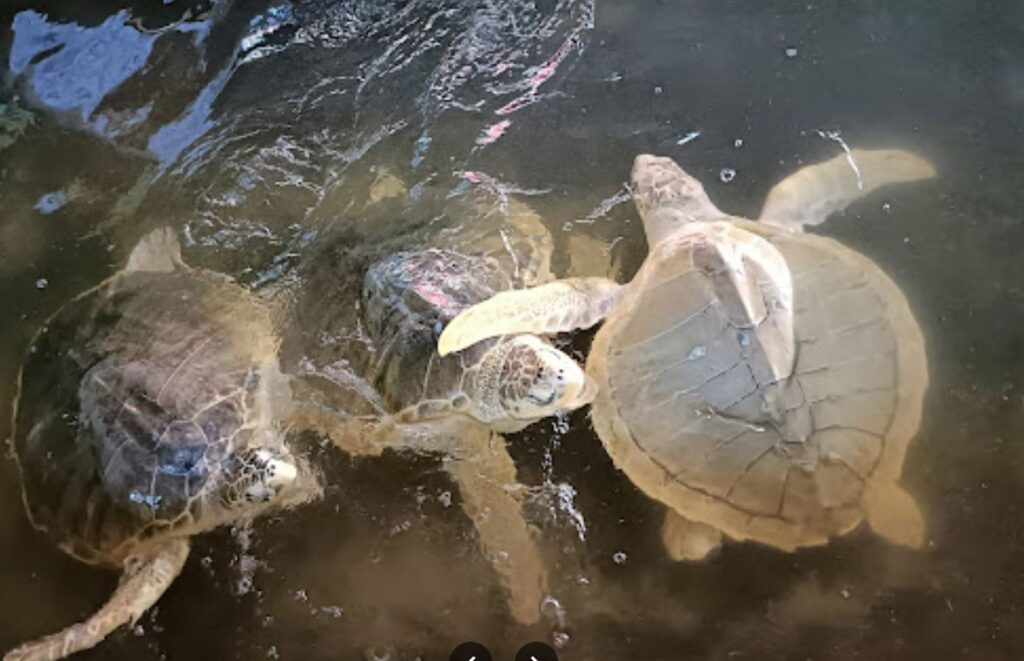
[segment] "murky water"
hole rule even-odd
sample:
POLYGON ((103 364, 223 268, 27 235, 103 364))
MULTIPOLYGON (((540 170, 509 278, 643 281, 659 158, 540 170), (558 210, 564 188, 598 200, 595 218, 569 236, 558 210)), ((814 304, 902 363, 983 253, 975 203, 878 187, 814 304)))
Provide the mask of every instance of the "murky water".
MULTIPOLYGON (((924 550, 896 549, 862 528, 824 547, 789 554, 752 544, 727 543, 718 556, 699 564, 673 564, 659 542, 663 506, 646 498, 610 463, 583 410, 509 438, 551 576, 543 622, 527 627, 510 620, 499 584, 437 458, 389 453, 378 459, 353 459, 304 437, 329 479, 324 500, 238 531, 222 530, 200 537, 183 575, 135 630, 123 630, 82 658, 445 659, 457 642, 477 639, 504 660, 532 638, 557 643, 563 659, 1012 659, 1024 656, 1024 290, 1024 121, 1024 5, 1008 2, 689 2, 376 0, 283 2, 23 2, 0 13, 4 84, 0 99, 0 301, 0 409, 10 406, 20 357, 36 325, 64 301, 118 268, 134 241, 152 227, 169 224, 186 240, 186 261, 228 272, 252 287, 297 293, 294 330, 285 338, 284 361, 356 371, 367 354, 355 306, 366 265, 397 248, 456 244, 526 204, 542 217, 553 238, 555 274, 632 274, 645 253, 642 227, 622 191, 635 153, 668 154, 703 181, 712 199, 725 210, 755 217, 770 186, 804 164, 839 153, 831 130, 855 147, 906 147, 934 161, 941 175, 932 181, 879 191, 819 228, 872 258, 902 287, 926 335, 931 380, 921 430, 910 448, 902 482, 921 504, 928 526, 924 550)), ((0 486, 0 649, 60 628, 95 610, 117 578, 69 559, 31 530, 22 510, 16 465, 7 461, 0 486)), ((589 335, 573 340, 582 357, 589 335)))

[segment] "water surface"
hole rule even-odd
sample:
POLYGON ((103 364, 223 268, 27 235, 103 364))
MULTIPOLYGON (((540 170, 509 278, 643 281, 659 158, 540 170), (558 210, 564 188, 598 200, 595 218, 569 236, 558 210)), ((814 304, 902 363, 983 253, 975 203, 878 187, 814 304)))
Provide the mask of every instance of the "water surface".
MULTIPOLYGON (((357 367, 364 354, 355 308, 363 268, 391 250, 455 242, 482 221, 466 213, 469 196, 501 215, 512 205, 528 204, 551 229, 557 274, 633 273, 646 251, 640 225, 623 192, 632 158, 641 151, 669 155, 700 179, 722 210, 755 217, 769 188, 796 168, 840 153, 831 131, 851 146, 909 148, 937 164, 938 179, 874 193, 818 228, 875 260, 902 287, 926 335, 931 380, 921 430, 910 446, 902 482, 920 504, 929 526, 923 551, 894 548, 863 528, 826 546, 789 554, 752 544, 727 543, 717 557, 699 564, 673 564, 660 546, 661 505, 647 498, 611 465, 583 410, 509 438, 549 566, 552 598, 541 623, 525 628, 508 618, 498 583, 436 458, 394 454, 355 460, 329 448, 313 450, 330 480, 323 502, 257 522, 251 531, 218 531, 199 538, 183 575, 134 631, 123 630, 81 658, 443 659, 460 640, 477 639, 503 659, 531 638, 557 642, 563 659, 1011 659, 1024 657, 1024 526, 1019 504, 1024 488, 1024 162, 1024 6, 1009 2, 804 2, 351 0, 346 2, 52 2, 19 0, 0 13, 0 71, 0 301, 0 409, 10 406, 21 355, 34 328, 64 301, 117 269, 135 240, 151 228, 169 223, 184 238, 187 262, 226 271, 255 288, 298 287, 297 324, 285 343, 285 362, 357 367)), ((0 480, 0 649, 60 628, 92 612, 108 595, 117 577, 67 558, 30 529, 22 509, 16 465, 7 461, 0 480)))

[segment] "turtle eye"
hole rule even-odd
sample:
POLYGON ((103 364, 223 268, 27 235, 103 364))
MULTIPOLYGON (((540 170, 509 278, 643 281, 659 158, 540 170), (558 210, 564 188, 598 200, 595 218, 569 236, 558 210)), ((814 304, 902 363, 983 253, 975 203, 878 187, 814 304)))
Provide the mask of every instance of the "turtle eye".
POLYGON ((541 381, 536 381, 533 387, 528 389, 526 393, 525 399, 533 404, 540 406, 546 406, 551 405, 554 401, 558 392, 558 388, 552 386, 541 381))
POLYGON ((555 396, 554 390, 547 395, 548 396, 542 397, 538 396, 532 393, 532 392, 527 395, 527 399, 531 401, 532 403, 543 406, 549 405, 554 402, 555 396))

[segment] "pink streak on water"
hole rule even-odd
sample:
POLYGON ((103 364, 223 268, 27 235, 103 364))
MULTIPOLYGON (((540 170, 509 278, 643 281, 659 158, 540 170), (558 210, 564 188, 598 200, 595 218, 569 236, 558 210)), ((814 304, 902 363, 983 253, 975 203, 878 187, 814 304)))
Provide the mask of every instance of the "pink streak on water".
POLYGON ((504 134, 511 124, 511 120, 505 119, 488 127, 476 141, 476 145, 486 145, 491 144, 498 140, 504 134))
POLYGON ((535 71, 529 82, 529 89, 524 93, 497 110, 495 114, 502 115, 510 114, 538 100, 537 90, 543 83, 552 77, 577 42, 577 35, 571 35, 559 48, 551 58, 535 71))

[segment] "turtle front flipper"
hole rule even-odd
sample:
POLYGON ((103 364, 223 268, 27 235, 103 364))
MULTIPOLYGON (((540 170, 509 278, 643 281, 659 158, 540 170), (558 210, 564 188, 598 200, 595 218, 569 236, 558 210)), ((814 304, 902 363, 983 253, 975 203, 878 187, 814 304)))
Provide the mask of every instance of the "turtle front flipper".
POLYGON ((182 268, 187 268, 182 259, 180 245, 172 229, 168 227, 164 227, 155 230, 143 237, 133 249, 124 270, 128 272, 138 271, 160 273, 169 273, 182 268))
POLYGON ((705 273, 714 295, 732 324, 741 334, 740 345, 747 346, 751 342, 745 331, 751 329, 776 379, 781 380, 791 376, 796 354, 796 345, 793 324, 793 284, 788 264, 782 254, 768 241, 731 223, 690 223, 678 236, 653 250, 652 259, 677 259, 677 244, 689 247, 692 264, 705 273))
POLYGON ((624 287, 606 278, 589 277, 564 279, 527 289, 504 291, 461 312, 445 328, 438 341, 438 353, 443 356, 462 350, 482 340, 496 336, 521 333, 548 334, 587 328, 602 320, 620 299, 624 287))
POLYGON ((873 150, 852 149, 820 164, 806 167, 783 180, 770 191, 760 217, 761 221, 787 230, 800 232, 806 226, 819 225, 832 213, 843 209, 851 203, 877 189, 890 184, 928 179, 935 176, 936 171, 928 161, 909 152, 895 149, 873 150))
POLYGON ((385 449, 400 449, 407 446, 405 435, 395 416, 344 416, 332 411, 313 406, 299 406, 290 412, 286 421, 291 427, 303 431, 309 431, 319 435, 353 456, 380 456, 385 449))
POLYGON ((102 608, 85 622, 73 625, 62 631, 22 645, 6 654, 3 661, 53 661, 95 646, 116 629, 125 624, 134 624, 164 593, 181 571, 189 552, 189 542, 183 538, 174 538, 142 555, 129 557, 125 562, 121 582, 112 596, 102 608))
POLYGON ((516 470, 502 437, 479 425, 456 432, 463 451, 454 453, 445 460, 445 467, 459 485, 462 508, 474 523, 482 550, 492 563, 508 593, 508 603, 512 616, 519 622, 529 625, 538 621, 547 581, 545 569, 529 525, 523 515, 520 494, 523 488, 516 482, 516 470))

